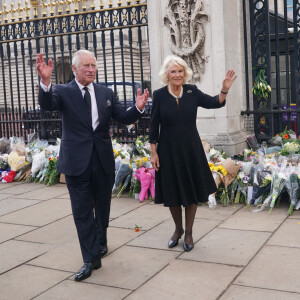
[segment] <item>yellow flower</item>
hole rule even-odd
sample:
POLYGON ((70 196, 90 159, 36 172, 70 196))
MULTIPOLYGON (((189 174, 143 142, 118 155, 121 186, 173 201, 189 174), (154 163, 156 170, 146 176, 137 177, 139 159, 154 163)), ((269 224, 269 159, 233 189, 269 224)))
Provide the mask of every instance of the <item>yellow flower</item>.
POLYGON ((143 157, 142 160, 143 162, 147 162, 148 160, 148 158, 147 157, 143 157))

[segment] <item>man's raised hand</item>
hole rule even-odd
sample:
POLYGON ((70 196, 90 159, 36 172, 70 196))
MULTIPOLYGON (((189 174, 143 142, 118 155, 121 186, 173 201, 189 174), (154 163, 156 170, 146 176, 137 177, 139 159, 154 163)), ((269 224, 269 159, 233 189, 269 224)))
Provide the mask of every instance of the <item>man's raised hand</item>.
POLYGON ((138 89, 137 91, 136 104, 139 110, 143 110, 147 102, 149 96, 149 92, 147 88, 144 93, 144 94, 141 95, 141 89, 138 89))
POLYGON ((49 59, 48 64, 48 66, 46 63, 43 58, 41 53, 40 52, 37 56, 36 63, 37 61, 37 65, 36 67, 42 82, 45 86, 49 86, 51 79, 51 75, 53 68, 53 63, 52 59, 49 59))

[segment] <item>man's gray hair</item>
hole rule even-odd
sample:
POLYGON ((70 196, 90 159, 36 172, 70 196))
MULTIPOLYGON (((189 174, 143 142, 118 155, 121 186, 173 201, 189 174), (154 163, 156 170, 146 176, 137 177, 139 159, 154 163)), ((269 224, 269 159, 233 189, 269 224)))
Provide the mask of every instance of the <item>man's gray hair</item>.
POLYGON ((95 60, 96 63, 96 59, 94 53, 88 50, 86 50, 82 49, 84 50, 79 50, 76 52, 75 53, 72 60, 72 66, 75 66, 73 67, 78 68, 79 65, 81 60, 81 55, 86 54, 91 55, 95 60))

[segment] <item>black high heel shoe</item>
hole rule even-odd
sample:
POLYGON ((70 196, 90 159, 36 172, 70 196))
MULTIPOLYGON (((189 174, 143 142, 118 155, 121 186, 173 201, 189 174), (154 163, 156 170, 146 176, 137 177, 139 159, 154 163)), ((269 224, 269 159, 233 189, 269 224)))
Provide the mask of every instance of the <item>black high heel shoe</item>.
POLYGON ((183 247, 183 249, 187 252, 191 251, 194 247, 194 243, 193 242, 190 244, 186 244, 186 242, 184 242, 183 247))
POLYGON ((170 239, 168 243, 168 248, 172 248, 178 245, 178 244, 179 238, 180 240, 184 232, 183 228, 182 230, 178 238, 178 239, 174 240, 170 239))

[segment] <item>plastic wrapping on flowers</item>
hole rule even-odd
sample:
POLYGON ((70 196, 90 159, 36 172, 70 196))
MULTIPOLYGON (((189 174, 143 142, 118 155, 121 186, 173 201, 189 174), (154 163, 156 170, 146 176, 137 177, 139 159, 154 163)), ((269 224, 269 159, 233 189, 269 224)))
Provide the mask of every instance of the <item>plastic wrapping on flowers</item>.
MULTIPOLYGON (((300 162, 300 143, 291 130, 286 130, 270 141, 278 143, 280 139, 284 141, 282 146, 278 145, 271 147, 258 147, 257 151, 246 149, 228 159, 228 155, 224 151, 215 149, 208 144, 206 155, 218 187, 217 193, 210 195, 208 200, 209 208, 215 208, 218 202, 224 205, 235 204, 250 204, 253 208, 252 212, 259 212, 268 207, 272 210, 278 202, 285 188, 290 201, 288 214, 292 214, 294 210, 300 208, 300 184, 299 180, 300 170, 298 166, 300 162)), ((5 177, 10 170, 16 172, 15 180, 22 180, 33 181, 50 185, 58 181, 59 174, 56 169, 59 158, 59 139, 56 146, 50 145, 45 141, 32 137, 26 147, 22 138, 0 139, 0 169, 5 177)), ((151 176, 150 147, 146 137, 138 137, 134 144, 125 144, 112 140, 116 169, 114 191, 119 198, 125 191, 129 191, 129 196, 133 196, 134 192, 138 191, 140 202, 144 201, 149 196, 154 197, 154 170, 151 176)))
MULTIPOLYGON (((300 141, 294 136, 292 131, 288 130, 286 134, 290 135, 282 147, 278 146, 266 147, 266 146, 258 148, 255 152, 250 149, 244 149, 242 152, 232 156, 233 161, 240 163, 241 167, 240 171, 228 186, 227 191, 224 188, 224 182, 218 185, 218 192, 209 196, 208 203, 210 208, 214 207, 219 201, 223 204, 233 203, 248 204, 254 207, 253 212, 263 211, 266 207, 270 207, 270 214, 276 205, 280 204, 278 201, 286 188, 290 201, 290 206, 288 214, 292 214, 294 209, 300 209, 300 194, 300 182, 295 179, 300 178, 300 171, 297 166, 300 162, 300 141), (228 202, 227 193, 229 197, 228 202)), ((221 156, 219 151, 210 146, 210 151, 208 155, 210 166, 214 166, 225 158, 221 156)), ((218 176, 214 175, 216 181, 220 177, 224 181, 224 174, 217 169, 211 168, 213 174, 220 172, 218 176)), ((283 139, 285 134, 281 134, 283 139)))

